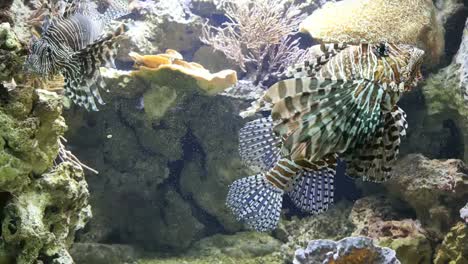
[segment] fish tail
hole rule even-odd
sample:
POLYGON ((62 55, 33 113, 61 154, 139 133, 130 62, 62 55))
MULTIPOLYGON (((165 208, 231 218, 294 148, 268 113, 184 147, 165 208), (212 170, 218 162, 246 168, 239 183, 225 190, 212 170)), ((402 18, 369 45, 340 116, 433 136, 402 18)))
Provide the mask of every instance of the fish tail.
POLYGON ((126 32, 128 28, 125 24, 121 24, 115 31, 104 36, 71 56, 71 60, 76 65, 74 66, 65 67, 65 95, 73 101, 74 103, 84 107, 89 110, 96 111, 98 110, 95 100, 100 104, 104 104, 99 92, 99 88, 103 88, 104 83, 100 74, 99 69, 102 66, 115 67, 114 58, 116 53, 115 50, 118 38, 126 32))
POLYGON ((104 14, 102 14, 103 20, 104 21, 106 22, 114 20, 129 14, 130 13, 128 0, 112 0, 109 6, 104 14))
POLYGON ((306 166, 310 168, 299 171, 293 182, 292 187, 288 194, 295 206, 305 212, 313 214, 324 212, 333 204, 334 198, 334 180, 336 173, 337 159, 337 155, 330 155, 322 160, 306 166))
POLYGON ((273 133, 273 121, 271 117, 266 118, 262 118, 249 122, 240 130, 239 137, 239 151, 241 158, 245 164, 251 167, 257 168, 263 171, 267 171, 273 167, 279 159, 280 155, 280 147, 281 139, 273 133))
POLYGON ((242 220, 251 228, 262 232, 271 230, 275 228, 279 221, 283 197, 283 191, 268 181, 264 174, 258 174, 253 176, 242 178, 236 181, 230 186, 227 198, 226 204, 232 211, 238 220, 242 220))

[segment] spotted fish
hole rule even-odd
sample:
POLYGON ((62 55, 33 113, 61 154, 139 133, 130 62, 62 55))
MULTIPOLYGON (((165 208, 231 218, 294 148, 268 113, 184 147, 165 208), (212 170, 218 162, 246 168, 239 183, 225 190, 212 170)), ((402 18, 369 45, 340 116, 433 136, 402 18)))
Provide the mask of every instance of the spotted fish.
POLYGON ((128 3, 124 0, 112 0, 105 13, 99 13, 94 5, 88 0, 66 0, 63 13, 55 17, 47 17, 43 24, 41 37, 33 42, 26 64, 26 68, 30 72, 39 74, 43 76, 63 74, 65 81, 64 89, 66 97, 70 98, 73 102, 90 110, 97 111, 96 100, 100 105, 104 103, 99 93, 99 88, 103 88, 104 84, 98 68, 104 66, 115 67, 114 62, 116 40, 127 31, 127 26, 123 23, 110 33, 106 33, 105 28, 111 21, 128 14, 128 3))
POLYGON ((237 180, 230 187, 227 199, 227 205, 239 219, 245 221, 250 227, 260 231, 266 231, 275 228, 278 222, 284 193, 288 194, 298 208, 310 213, 317 213, 326 210, 333 201, 333 181, 338 157, 347 162, 347 173, 352 176, 374 181, 381 181, 388 178, 391 166, 399 150, 400 141, 406 132, 407 125, 404 111, 396 105, 402 93, 413 86, 418 76, 424 52, 412 46, 383 43, 381 44, 341 45, 328 45, 321 48, 322 52, 314 60, 290 68, 286 74, 291 78, 280 81, 269 88, 262 97, 244 114, 249 115, 261 110, 267 109, 271 112, 270 116, 249 122, 240 132, 240 154, 245 163, 261 171, 260 174, 237 180))

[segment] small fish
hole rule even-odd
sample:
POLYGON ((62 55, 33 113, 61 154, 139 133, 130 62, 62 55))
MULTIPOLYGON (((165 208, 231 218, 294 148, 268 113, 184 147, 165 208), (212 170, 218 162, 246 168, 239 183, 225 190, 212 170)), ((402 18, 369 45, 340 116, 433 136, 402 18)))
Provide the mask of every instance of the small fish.
POLYGON ((105 65, 115 67, 114 62, 116 39, 128 30, 126 24, 121 24, 114 32, 105 34, 105 27, 113 20, 128 14, 128 3, 124 0, 113 0, 104 14, 97 12, 96 6, 88 0, 71 0, 66 2, 61 15, 46 18, 42 28, 42 36, 38 39, 34 39, 26 63, 26 67, 29 72, 45 76, 63 74, 65 81, 65 95, 75 103, 89 110, 97 111, 95 100, 101 104, 104 104, 98 89, 105 86, 98 68, 105 65))
POLYGON ((259 174, 237 180, 230 187, 227 199, 227 205, 239 220, 243 220, 248 226, 259 231, 267 231, 275 228, 279 220, 283 195, 287 193, 297 207, 308 213, 318 213, 327 209, 333 202, 333 183, 338 157, 347 161, 347 173, 352 176, 374 181, 382 181, 388 178, 392 163, 398 154, 401 137, 406 134, 407 125, 405 112, 396 105, 403 91, 410 89, 418 75, 424 52, 412 46, 383 43, 382 44, 340 45, 323 46, 324 53, 313 62, 306 62, 301 66, 290 69, 288 75, 292 78, 281 81, 271 86, 246 114, 251 114, 268 108, 271 112, 270 116, 249 122, 240 132, 240 153, 243 161, 248 165, 263 171, 259 174))

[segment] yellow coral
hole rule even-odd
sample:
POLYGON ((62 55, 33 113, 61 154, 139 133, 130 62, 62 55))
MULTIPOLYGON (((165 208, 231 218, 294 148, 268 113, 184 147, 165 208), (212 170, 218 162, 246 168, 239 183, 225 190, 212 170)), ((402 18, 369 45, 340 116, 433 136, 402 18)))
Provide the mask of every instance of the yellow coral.
POLYGON ((364 41, 369 42, 379 42, 386 41, 396 43, 412 44, 423 48, 430 57, 430 62, 435 63, 438 61, 444 50, 444 35, 442 26, 436 17, 435 8, 431 0, 346 0, 335 3, 329 2, 323 8, 316 11, 303 22, 300 27, 301 31, 309 33, 316 39, 326 42, 343 42, 356 44, 364 41))
POLYGON ((176 51, 168 49, 165 54, 151 55, 143 55, 133 52, 129 54, 141 71, 144 70, 158 71, 163 69, 167 69, 181 72, 192 77, 196 80, 199 87, 210 95, 216 94, 236 84, 237 82, 237 73, 233 70, 225 70, 215 73, 211 73, 201 65, 197 63, 184 61, 182 55, 176 51))

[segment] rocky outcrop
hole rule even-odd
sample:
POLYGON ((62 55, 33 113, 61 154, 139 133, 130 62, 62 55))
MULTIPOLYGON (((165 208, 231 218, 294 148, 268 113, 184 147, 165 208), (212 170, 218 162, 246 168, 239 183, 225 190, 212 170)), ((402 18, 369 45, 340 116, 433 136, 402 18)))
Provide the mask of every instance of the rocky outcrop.
POLYGON ((129 246, 121 245, 102 244, 92 243, 75 243, 70 250, 70 254, 71 254, 76 263, 83 264, 123 264, 134 263, 137 258, 137 254, 136 250, 129 246))
POLYGON ((406 218, 398 209, 394 207, 390 201, 381 197, 371 196, 357 200, 349 216, 356 228, 352 234, 354 236, 364 236, 372 238, 378 245, 388 247, 394 250, 399 260, 403 263, 430 263, 432 256, 432 252, 431 241, 428 234, 417 220, 406 218))
POLYGON ((468 226, 464 223, 459 222, 453 227, 445 237, 441 246, 438 250, 433 264, 445 264, 443 263, 457 264, 468 263, 468 226))
POLYGON ((361 263, 376 264, 400 264, 400 261, 396 257, 394 251, 388 248, 383 247, 379 247, 374 244, 372 239, 364 237, 349 237, 337 242, 330 240, 317 240, 311 241, 305 249, 300 249, 296 251, 293 263, 296 264, 314 264, 318 263, 329 264, 357 264, 361 263))
POLYGON ((290 220, 285 220, 281 222, 279 228, 274 233, 275 237, 283 241, 283 245, 281 247, 281 254, 285 260, 289 260, 293 258, 293 255, 296 249, 300 247, 306 247, 309 242, 313 240, 322 239, 339 240, 351 235, 355 228, 354 224, 350 221, 349 216, 352 206, 349 202, 340 202, 339 203, 330 208, 328 211, 322 214, 300 218, 296 217, 290 220))
MULTIPOLYGON (((237 153, 237 132, 243 123, 235 112, 235 101, 222 97, 211 96, 212 89, 206 90, 195 78, 178 69, 166 68, 154 70, 142 69, 130 72, 108 70, 104 74, 108 87, 118 87, 104 99, 113 104, 105 107, 97 114, 86 114, 70 111, 69 116, 73 124, 68 138, 71 144, 88 147, 75 151, 80 158, 99 171, 101 176, 90 180, 95 217, 88 231, 80 237, 82 242, 106 242, 134 244, 152 250, 178 251, 187 249, 193 242, 205 236, 222 230, 237 231, 241 228, 224 205, 228 184, 247 172, 241 163, 237 153), (118 206, 119 210, 107 210, 118 206)), ((140 60, 142 64, 162 61, 162 56, 157 55, 146 60, 140 60)))
POLYGON ((441 161, 428 159, 420 155, 408 155, 399 161, 398 165, 394 170, 394 178, 385 184, 390 195, 403 200, 416 212, 417 219, 419 219, 426 229, 432 232, 438 237, 442 237, 443 235, 459 217, 458 208, 462 207, 468 194, 468 177, 465 173, 467 169, 464 163, 459 160, 451 160, 441 161))
POLYGON ((21 264, 45 262, 68 264, 74 263, 68 251, 74 240, 76 231, 83 228, 91 216, 91 212, 88 202, 89 193, 82 169, 76 163, 64 162, 55 163, 60 148, 59 139, 64 134, 66 126, 62 115, 62 99, 56 93, 36 88, 34 81, 21 73, 25 51, 8 24, 1 24, 0 29, 0 56, 2 61, 0 79, 0 207, 1 215, 0 262, 21 264))
POLYGON ((467 204, 461 209, 460 210, 460 218, 466 222, 464 223, 467 223, 468 225, 468 204, 467 204))

